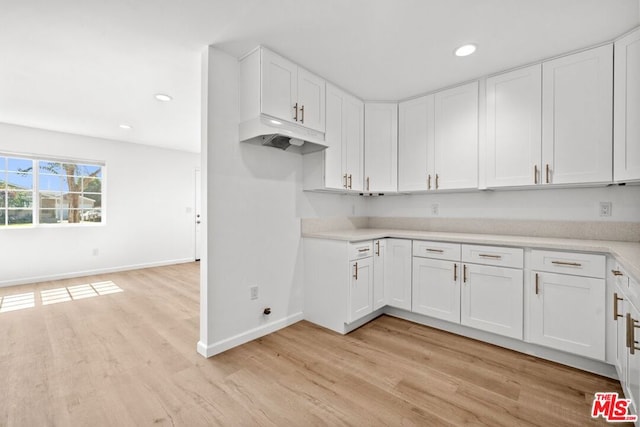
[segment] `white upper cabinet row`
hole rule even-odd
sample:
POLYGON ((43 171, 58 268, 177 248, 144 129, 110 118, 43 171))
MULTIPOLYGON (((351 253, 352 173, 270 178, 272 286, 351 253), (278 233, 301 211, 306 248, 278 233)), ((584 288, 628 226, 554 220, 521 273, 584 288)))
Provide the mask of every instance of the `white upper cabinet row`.
POLYGON ((615 42, 615 76, 613 43, 583 51, 399 103, 365 103, 268 50, 262 49, 261 112, 316 130, 326 131, 325 139, 329 150, 305 155, 305 189, 364 193, 419 192, 484 188, 588 185, 640 181, 640 120, 635 119, 640 116, 640 28, 615 42), (486 123, 486 133, 481 133, 479 123, 486 123))

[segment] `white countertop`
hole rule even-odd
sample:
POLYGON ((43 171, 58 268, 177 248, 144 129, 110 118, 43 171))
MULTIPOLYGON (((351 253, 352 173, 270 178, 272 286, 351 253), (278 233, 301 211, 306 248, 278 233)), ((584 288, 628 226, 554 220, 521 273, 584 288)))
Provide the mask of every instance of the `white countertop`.
POLYGON ((479 244, 552 249, 605 253, 612 254, 624 269, 637 280, 640 280, 640 243, 597 240, 568 239, 547 237, 535 237, 504 235, 476 234, 387 229, 350 229, 348 230, 340 230, 304 233, 302 237, 347 241, 352 242, 385 238, 394 238, 479 244))

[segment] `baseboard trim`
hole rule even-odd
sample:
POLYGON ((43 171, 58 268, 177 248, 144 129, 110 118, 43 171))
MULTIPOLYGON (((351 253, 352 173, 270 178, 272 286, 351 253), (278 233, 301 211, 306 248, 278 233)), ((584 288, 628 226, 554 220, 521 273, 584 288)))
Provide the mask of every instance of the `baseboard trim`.
POLYGON ((197 352, 207 358, 223 352, 261 337, 272 333, 289 326, 304 319, 302 311, 289 316, 255 328, 242 333, 208 345, 200 340, 197 345, 197 352))
POLYGON ((156 267, 193 262, 194 258, 183 258, 181 259, 168 260, 153 262, 127 265, 88 270, 41 276, 36 276, 10 280, 0 281, 0 288, 4 287, 36 283, 40 282, 80 277, 111 273, 132 270, 156 267))

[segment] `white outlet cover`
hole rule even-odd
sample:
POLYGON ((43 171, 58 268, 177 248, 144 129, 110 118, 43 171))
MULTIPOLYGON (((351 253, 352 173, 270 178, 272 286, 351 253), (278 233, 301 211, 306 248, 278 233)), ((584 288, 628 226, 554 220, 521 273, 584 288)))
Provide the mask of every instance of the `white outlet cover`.
POLYGON ((599 204, 599 208, 600 216, 603 217, 610 217, 612 214, 612 202, 600 202, 599 204))

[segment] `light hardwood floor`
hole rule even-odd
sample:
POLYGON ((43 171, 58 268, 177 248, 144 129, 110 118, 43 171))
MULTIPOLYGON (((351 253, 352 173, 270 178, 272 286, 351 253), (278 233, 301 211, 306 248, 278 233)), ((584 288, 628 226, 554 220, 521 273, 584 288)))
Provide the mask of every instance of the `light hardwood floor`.
POLYGON ((16 294, 108 280, 113 280, 124 292, 43 306, 37 297, 37 307, 0 314, 0 426, 133 426, 156 425, 196 426, 219 425, 278 425, 295 426, 318 425, 531 425, 550 426, 606 424, 589 416, 594 391, 621 391, 618 382, 384 315, 345 337, 303 322, 206 360, 194 351, 198 337, 199 264, 193 263, 0 289, 0 296, 16 294))

